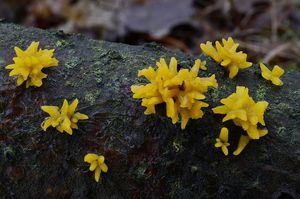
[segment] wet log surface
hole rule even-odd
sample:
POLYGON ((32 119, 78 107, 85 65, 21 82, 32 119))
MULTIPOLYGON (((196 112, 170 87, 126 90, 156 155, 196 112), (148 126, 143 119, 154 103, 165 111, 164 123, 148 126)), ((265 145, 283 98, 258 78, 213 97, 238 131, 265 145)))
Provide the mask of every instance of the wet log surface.
POLYGON ((139 100, 132 99, 130 85, 145 82, 142 78, 137 78, 137 71, 155 63, 161 57, 169 58, 175 55, 181 67, 191 67, 195 59, 180 52, 173 52, 155 44, 145 44, 141 46, 135 46, 91 40, 81 35, 67 35, 60 32, 45 31, 32 28, 25 28, 11 24, 0 23, 0 198, 169 198, 300 198, 300 69, 288 69, 282 78, 285 86, 278 88, 261 78, 258 65, 244 70, 233 80, 229 80, 227 71, 203 55, 200 57, 208 61, 208 71, 201 71, 200 76, 209 76, 215 72, 220 88, 210 90, 205 101, 210 104, 210 108, 203 108, 205 114, 202 119, 190 120, 185 130, 180 130, 180 124, 175 125, 165 116, 163 107, 158 107, 158 114, 145 116, 139 100), (229 122, 222 124, 222 115, 214 115, 210 109, 220 104, 220 99, 235 91, 237 85, 249 86, 250 94, 256 101, 265 100, 270 103, 265 116, 266 125, 269 130, 269 134, 257 141, 251 141, 243 152, 238 156, 230 155, 226 158, 214 145, 215 139, 224 125, 229 128, 230 153, 235 149, 242 130, 229 122), (24 49, 33 41, 40 41, 41 48, 56 48, 55 56, 59 61, 59 66, 44 70, 48 75, 41 88, 15 87, 16 79, 8 76, 9 71, 3 67, 10 64, 14 55, 14 45, 24 49), (71 136, 65 133, 61 134, 51 128, 46 132, 42 132, 40 124, 47 115, 40 110, 41 105, 61 105, 64 98, 71 100, 77 97, 80 101, 78 111, 89 115, 91 119, 79 123, 79 129, 71 136), (93 173, 88 170, 89 165, 83 162, 83 157, 88 152, 104 154, 110 171, 103 175, 100 183, 94 182, 93 173))

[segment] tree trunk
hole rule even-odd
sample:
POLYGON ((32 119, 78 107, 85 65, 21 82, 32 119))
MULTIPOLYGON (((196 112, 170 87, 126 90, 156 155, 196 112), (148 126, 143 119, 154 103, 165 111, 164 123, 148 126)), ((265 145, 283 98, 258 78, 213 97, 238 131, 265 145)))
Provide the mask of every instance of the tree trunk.
POLYGON ((211 106, 203 109, 205 114, 202 119, 190 120, 185 130, 181 130, 180 124, 173 125, 162 109, 157 114, 146 116, 140 100, 133 99, 129 86, 145 81, 137 76, 138 70, 153 65, 161 57, 169 59, 173 56, 177 58, 181 67, 192 67, 195 58, 179 52, 173 52, 153 43, 135 46, 92 40, 80 35, 72 35, 54 31, 45 31, 33 28, 25 28, 11 24, 0 23, 0 193, 0 198, 163 198, 287 198, 300 198, 300 69, 288 69, 282 78, 284 83, 283 87, 276 87, 261 77, 258 65, 241 71, 234 80, 228 79, 228 72, 209 58, 201 55, 202 60, 207 60, 208 71, 200 71, 200 77, 215 74, 220 88, 208 90, 206 102, 211 106), (251 141, 243 152, 238 156, 232 155, 242 131, 241 127, 235 127, 232 122, 221 123, 223 115, 213 115, 211 108, 220 105, 220 100, 235 91, 236 85, 247 86, 254 101, 265 100, 270 103, 265 115, 266 126, 270 133, 256 141, 251 141), (16 87, 16 79, 8 76, 9 72, 4 66, 11 64, 15 53, 13 49, 16 45, 24 50, 33 41, 39 41, 42 48, 55 49, 55 56, 59 61, 59 66, 46 69, 48 76, 43 82, 42 87, 25 89, 25 86, 16 87), (79 129, 71 136, 65 133, 61 134, 51 127, 44 133, 39 125, 47 115, 41 111, 40 105, 61 105, 64 98, 71 100, 79 98, 78 110, 83 113, 89 115, 90 119, 79 123, 79 129), (91 152, 105 155, 107 164, 109 168, 108 173, 102 175, 100 183, 96 183, 88 165, 83 160, 84 154, 91 152), (229 130, 230 154, 225 156, 213 146, 222 126, 227 126, 229 130))

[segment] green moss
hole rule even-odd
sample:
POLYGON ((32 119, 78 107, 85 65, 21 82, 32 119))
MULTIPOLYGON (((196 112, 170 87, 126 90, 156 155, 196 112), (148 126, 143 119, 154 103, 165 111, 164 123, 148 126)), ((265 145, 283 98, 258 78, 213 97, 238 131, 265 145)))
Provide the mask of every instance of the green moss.
POLYGON ((96 52, 94 57, 96 60, 102 57, 103 57, 108 54, 107 50, 101 47, 95 47, 92 49, 96 52))
POLYGON ((58 40, 55 45, 57 47, 63 47, 67 45, 69 43, 65 40, 58 40))
POLYGON ((72 58, 72 59, 67 61, 65 64, 66 68, 71 69, 72 69, 78 65, 79 63, 80 65, 80 58, 76 57, 72 58))
POLYGON ((257 90, 256 91, 256 100, 260 101, 265 99, 266 94, 266 90, 263 86, 259 85, 257 90))
POLYGON ((75 81, 77 82, 72 81, 68 81, 68 79, 65 84, 67 86, 73 87, 75 89, 80 89, 84 82, 82 81, 84 80, 75 81))
POLYGON ((97 97, 100 95, 100 91, 98 90, 96 91, 94 91, 86 94, 84 98, 90 105, 94 105, 96 102, 97 97))
POLYGON ((286 114, 290 114, 288 113, 292 112, 292 114, 296 112, 294 111, 293 110, 290 105, 284 102, 283 103, 281 99, 280 101, 282 102, 278 103, 271 103, 268 108, 268 109, 273 111, 275 115, 276 114, 281 114, 279 115, 286 114))
POLYGON ((99 52, 103 52, 103 48, 99 47, 94 47, 93 50, 99 53, 99 52))
POLYGON ((228 97, 226 96, 222 96, 224 95, 224 91, 226 91, 227 90, 226 85, 227 84, 222 84, 224 85, 219 85, 219 87, 217 88, 211 88, 206 95, 207 95, 207 99, 213 102, 213 103, 217 103, 219 104, 221 99, 224 97, 228 97))
POLYGON ((220 90, 218 89, 214 89, 209 92, 210 94, 209 99, 210 97, 210 101, 212 101, 214 103, 218 103, 220 100, 220 90))
POLYGON ((278 128, 276 133, 280 136, 285 136, 286 134, 286 128, 284 127, 280 127, 278 128))
MULTIPOLYGON (((185 66, 183 67, 186 68, 193 68, 191 67, 195 64, 193 63, 189 60, 182 60, 184 61, 180 60, 179 61, 179 65, 185 66)), ((200 72, 201 74, 201 71, 200 72)))
POLYGON ((113 50, 109 50, 107 56, 109 57, 107 58, 114 59, 121 59, 122 58, 121 54, 117 51, 113 50))
POLYGON ((289 104, 281 102, 282 103, 280 103, 277 105, 276 106, 277 109, 281 111, 281 112, 285 110, 289 110, 291 107, 290 108, 289 104))
POLYGON ((104 74, 104 73, 103 69, 102 71, 100 67, 101 65, 101 61, 100 63, 99 61, 95 63, 94 66, 94 70, 95 68, 94 72, 95 80, 97 83, 102 83, 103 78, 104 74))

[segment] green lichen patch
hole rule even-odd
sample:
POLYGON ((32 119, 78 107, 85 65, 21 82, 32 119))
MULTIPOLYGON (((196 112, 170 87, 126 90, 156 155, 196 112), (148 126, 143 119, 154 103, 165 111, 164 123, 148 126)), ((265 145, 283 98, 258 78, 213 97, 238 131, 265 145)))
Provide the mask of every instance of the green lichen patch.
POLYGON ((95 90, 97 91, 89 92, 84 96, 85 101, 86 101, 91 105, 97 104, 96 103, 97 99, 99 96, 101 92, 100 90, 95 90))
POLYGON ((266 88, 261 85, 258 85, 258 87, 256 91, 256 100, 260 101, 265 100, 266 94, 266 88))
POLYGON ((55 44, 56 47, 59 48, 65 47, 65 46, 69 44, 66 40, 58 40, 55 44))
POLYGON ((101 69, 102 67, 101 62, 97 61, 97 63, 96 61, 93 67, 95 68, 94 73, 94 77, 95 81, 99 84, 102 83, 103 80, 105 75, 105 71, 101 69))
POLYGON ((287 132, 285 131, 287 130, 286 127, 283 126, 278 128, 276 133, 280 136, 281 136, 281 137, 286 135, 287 132))
POLYGON ((72 57, 72 59, 67 60, 65 64, 65 65, 67 69, 72 69, 79 65, 80 63, 81 65, 81 61, 79 57, 72 57))
POLYGON ((285 112, 286 111, 290 111, 291 109, 290 105, 289 104, 284 102, 280 102, 280 103, 276 105, 277 111, 285 112))

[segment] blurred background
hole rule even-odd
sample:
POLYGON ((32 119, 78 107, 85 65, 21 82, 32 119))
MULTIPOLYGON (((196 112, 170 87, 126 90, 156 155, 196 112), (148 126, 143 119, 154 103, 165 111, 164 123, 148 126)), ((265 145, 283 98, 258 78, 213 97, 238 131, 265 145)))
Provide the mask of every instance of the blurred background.
POLYGON ((240 49, 247 53, 252 62, 262 61, 268 64, 279 64, 283 67, 293 67, 300 68, 300 0, 0 0, 0 20, 28 26, 32 26, 44 29, 55 29, 70 33, 82 33, 91 38, 131 44, 138 44, 155 41, 169 48, 176 48, 190 54, 196 55, 200 53, 199 44, 208 40, 212 41, 231 36, 240 44, 240 49))

